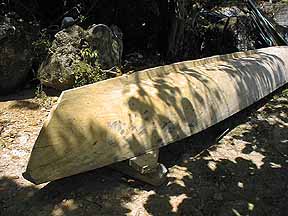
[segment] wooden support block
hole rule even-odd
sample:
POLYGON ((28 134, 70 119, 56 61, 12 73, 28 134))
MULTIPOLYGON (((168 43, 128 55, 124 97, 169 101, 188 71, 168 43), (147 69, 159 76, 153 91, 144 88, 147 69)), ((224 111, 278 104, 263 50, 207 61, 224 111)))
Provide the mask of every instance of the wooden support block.
POLYGON ((155 172, 158 166, 158 161, 159 149, 151 151, 150 151, 143 155, 136 157, 132 158, 128 160, 129 166, 133 168, 142 174, 146 174, 150 173, 155 172))
POLYGON ((136 157, 133 158, 123 162, 117 163, 112 165, 112 168, 122 173, 149 184, 155 186, 159 186, 165 182, 168 171, 166 167, 162 164, 158 163, 158 160, 159 150, 154 150, 156 151, 151 151, 146 153, 146 154, 136 157))

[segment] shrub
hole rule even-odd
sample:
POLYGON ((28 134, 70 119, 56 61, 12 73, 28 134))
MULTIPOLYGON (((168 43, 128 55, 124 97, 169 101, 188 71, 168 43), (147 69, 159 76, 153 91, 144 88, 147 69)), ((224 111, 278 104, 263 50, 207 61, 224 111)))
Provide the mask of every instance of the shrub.
POLYGON ((81 61, 76 64, 75 64, 73 72, 74 76, 74 83, 73 87, 79 87, 85 85, 94 83, 99 81, 104 80, 108 78, 105 72, 103 72, 99 66, 100 65, 97 65, 93 66, 84 61, 81 61))
POLYGON ((34 55, 34 60, 38 67, 41 64, 45 58, 46 57, 50 47, 52 46, 52 42, 51 41, 47 35, 48 34, 42 33, 41 33, 40 37, 35 41, 32 43, 34 55))

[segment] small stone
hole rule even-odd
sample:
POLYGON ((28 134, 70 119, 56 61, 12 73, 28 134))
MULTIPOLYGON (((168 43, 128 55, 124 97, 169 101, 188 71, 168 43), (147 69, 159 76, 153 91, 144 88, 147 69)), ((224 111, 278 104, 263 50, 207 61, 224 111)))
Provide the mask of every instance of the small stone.
POLYGON ((30 137, 28 134, 22 134, 24 135, 20 135, 17 139, 17 142, 21 145, 26 145, 30 137))
POLYGON ((22 157, 26 155, 26 152, 22 150, 19 150, 13 149, 11 152, 13 156, 21 158, 22 157))

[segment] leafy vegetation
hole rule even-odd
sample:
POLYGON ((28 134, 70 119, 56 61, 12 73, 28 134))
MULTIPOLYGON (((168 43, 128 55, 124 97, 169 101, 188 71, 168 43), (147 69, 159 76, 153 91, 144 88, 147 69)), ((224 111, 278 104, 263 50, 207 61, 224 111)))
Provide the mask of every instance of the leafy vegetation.
POLYGON ((81 50, 80 53, 83 60, 84 61, 87 63, 91 65, 96 65, 98 64, 97 60, 98 54, 96 50, 93 51, 91 48, 85 48, 81 50))
POLYGON ((102 71, 98 64, 94 66, 93 66, 84 61, 79 61, 74 67, 74 87, 79 87, 85 85, 90 84, 103 80, 107 79, 106 73, 102 71))
POLYGON ((47 108, 51 107, 52 103, 52 101, 51 97, 48 97, 46 93, 43 91, 43 87, 42 84, 40 84, 36 87, 35 92, 35 101, 40 107, 47 108))
POLYGON ((52 42, 48 35, 47 36, 46 32, 41 32, 39 38, 35 41, 32 44, 33 51, 34 55, 34 65, 37 69, 39 66, 43 61, 47 55, 48 52, 50 47, 52 46, 52 42))
POLYGON ((81 54, 82 61, 79 61, 76 65, 75 63, 73 72, 74 76, 74 87, 79 87, 85 85, 94 83, 108 78, 106 73, 101 69, 99 64, 97 60, 98 54, 96 50, 91 50, 91 48, 85 48, 80 51, 80 56, 81 54))

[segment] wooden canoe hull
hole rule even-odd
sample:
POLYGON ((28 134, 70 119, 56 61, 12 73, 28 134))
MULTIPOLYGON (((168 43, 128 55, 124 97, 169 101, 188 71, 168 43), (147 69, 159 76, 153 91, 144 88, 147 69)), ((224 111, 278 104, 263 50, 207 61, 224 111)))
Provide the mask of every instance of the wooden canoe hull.
POLYGON ((219 56, 193 61, 187 61, 142 71, 63 92, 59 99, 56 107, 52 110, 35 143, 24 177, 37 184, 54 180, 98 168, 141 155, 150 150, 156 149, 199 132, 223 120, 247 107, 287 83, 288 79, 288 47, 283 46, 219 56))

